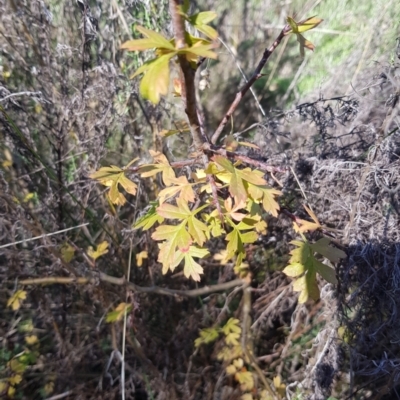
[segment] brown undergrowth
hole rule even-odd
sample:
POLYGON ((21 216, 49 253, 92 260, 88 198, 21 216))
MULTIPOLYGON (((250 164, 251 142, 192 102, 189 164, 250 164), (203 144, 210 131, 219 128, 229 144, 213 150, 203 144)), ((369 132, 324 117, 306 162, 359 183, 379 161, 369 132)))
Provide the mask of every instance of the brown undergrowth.
MULTIPOLYGON (((190 297, 186 292, 197 288, 180 274, 163 276, 156 261, 156 247, 148 234, 132 231, 131 226, 157 187, 158 182, 141 183, 136 203, 114 209, 105 201, 100 188, 87 178, 89 173, 105 164, 125 165, 134 156, 143 156, 143 149, 155 144, 154 135, 170 112, 167 101, 156 109, 141 101, 124 65, 138 63, 138 59, 122 59, 115 49, 130 33, 126 26, 151 14, 151 23, 158 28, 163 21, 162 11, 157 16, 131 2, 122 9, 105 1, 98 2, 102 10, 81 8, 77 4, 53 6, 63 7, 63 21, 51 19, 43 2, 0 2, 2 42, 0 88, 1 159, 0 182, 0 304, 0 380, 14 375, 9 363, 21 353, 30 354, 22 381, 15 385, 17 398, 38 399, 59 395, 71 399, 108 399, 121 397, 121 359, 124 325, 105 323, 105 315, 127 296, 132 308, 127 320, 124 386, 127 399, 239 399, 242 394, 216 356, 224 341, 195 349, 194 344, 200 329, 222 324, 230 317, 241 317, 244 302, 241 290, 233 289, 190 297), (22 279, 55 278, 91 277, 85 282, 29 286, 28 296, 18 311, 4 306, 22 279), (133 266, 130 286, 102 279, 101 272, 115 278, 126 275, 130 248, 136 253, 147 249, 148 258, 142 267, 133 266), (94 263, 87 255, 87 247, 96 245, 106 238, 111 243, 108 253, 94 263), (96 18, 100 31, 88 30, 96 18), (65 249, 73 248, 74 258, 69 260, 65 249), (38 342, 30 345, 29 336, 37 336, 38 342), (86 224, 65 233, 61 230, 86 224), (165 287, 175 291, 165 295, 165 287)), ((282 209, 305 219, 302 205, 305 199, 310 204, 326 231, 349 256, 338 268, 339 287, 321 282, 321 301, 299 306, 289 279, 282 274, 295 233, 284 213, 269 222, 268 234, 247 251, 251 275, 251 330, 254 353, 259 367, 269 379, 281 375, 286 398, 381 398, 394 395, 398 380, 399 216, 400 155, 398 66, 377 65, 374 74, 365 77, 369 91, 328 99, 320 98, 277 113, 272 113, 258 124, 253 140, 261 148, 251 155, 286 170, 268 182, 273 186, 283 185, 282 209)), ((212 257, 204 261, 206 283, 223 284, 236 278, 230 264, 220 266, 212 257)), ((165 148, 170 158, 175 149, 165 148)))

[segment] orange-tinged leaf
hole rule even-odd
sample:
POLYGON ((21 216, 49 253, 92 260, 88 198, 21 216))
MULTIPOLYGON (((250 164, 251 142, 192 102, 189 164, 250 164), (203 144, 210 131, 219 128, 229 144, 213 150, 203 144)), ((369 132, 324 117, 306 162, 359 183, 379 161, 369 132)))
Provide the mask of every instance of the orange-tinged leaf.
POLYGON ((166 200, 179 194, 179 198, 188 202, 195 202, 195 194, 192 188, 193 184, 189 183, 185 175, 171 180, 173 186, 168 187, 162 190, 159 194, 159 199, 160 203, 164 203, 166 200))
POLYGON ((249 391, 253 389, 254 387, 254 380, 253 376, 251 372, 244 370, 246 371, 241 371, 236 373, 235 375, 235 379, 239 382, 241 390, 244 391, 249 391))
POLYGON ((101 183, 106 186, 111 186, 112 182, 117 180, 119 176, 119 174, 124 171, 120 168, 112 165, 113 166, 107 167, 102 167, 97 171, 96 171, 88 176, 92 179, 98 180, 101 183))
POLYGON ((108 253, 108 247, 109 245, 107 241, 102 241, 97 247, 95 251, 92 247, 89 247, 87 251, 88 256, 94 259, 95 260, 103 255, 108 253))
POLYGON ((8 299, 7 303, 7 307, 11 307, 14 311, 18 310, 21 306, 23 300, 25 300, 27 296, 27 292, 23 290, 18 290, 8 299))
POLYGON ((140 253, 136 254, 136 263, 138 267, 141 267, 143 264, 143 260, 148 258, 148 252, 146 251, 141 251, 140 253))
POLYGON ((313 211, 308 207, 305 205, 303 205, 309 215, 313 220, 313 222, 301 219, 297 219, 294 223, 294 224, 295 231, 301 232, 302 233, 308 231, 313 231, 321 228, 321 225, 313 211))
POLYGON ((133 195, 136 195, 137 187, 137 185, 126 177, 124 174, 121 174, 120 179, 119 177, 118 182, 125 190, 125 191, 133 195))
POLYGON ((205 249, 201 249, 194 247, 196 246, 191 246, 189 250, 184 257, 185 261, 184 268, 184 274, 186 278, 191 278, 195 281, 200 281, 200 275, 203 274, 203 269, 200 264, 195 261, 193 257, 201 258, 210 253, 205 249), (197 251, 192 250, 197 248, 197 251))
POLYGON ((280 208, 279 205, 275 199, 275 196, 278 196, 282 194, 279 190, 274 189, 270 188, 263 188, 263 190, 264 194, 262 203, 263 205, 264 210, 268 212, 275 217, 279 216, 278 215, 278 212, 280 208))
POLYGON ((143 165, 139 168, 139 172, 142 178, 149 177, 154 175, 160 172, 162 173, 162 177, 163 183, 167 186, 173 185, 173 180, 176 179, 175 173, 173 169, 170 165, 165 155, 160 152, 156 152, 150 149, 149 152, 153 157, 156 164, 143 165))

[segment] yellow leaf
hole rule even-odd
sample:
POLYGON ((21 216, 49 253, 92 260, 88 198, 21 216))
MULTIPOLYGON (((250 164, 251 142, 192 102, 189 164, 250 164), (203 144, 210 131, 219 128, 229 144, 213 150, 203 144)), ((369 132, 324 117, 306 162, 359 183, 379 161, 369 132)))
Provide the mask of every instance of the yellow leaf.
POLYGON ((147 259, 148 257, 148 253, 147 251, 143 251, 137 254, 136 255, 136 263, 138 267, 141 267, 143 264, 143 259, 147 259))
POLYGON ((254 387, 254 379, 252 373, 248 371, 244 370, 244 371, 237 372, 235 375, 235 379, 240 383, 240 386, 242 391, 249 391, 253 389, 254 387))
POLYGON ((235 366, 231 364, 226 367, 226 372, 228 375, 232 375, 236 373, 237 370, 235 366))
POLYGON ((214 260, 218 261, 223 265, 227 263, 230 259, 229 257, 228 259, 228 253, 226 249, 223 250, 222 250, 218 253, 216 253, 213 257, 214 260))
POLYGON ((305 205, 303 205, 309 215, 313 220, 315 222, 311 222, 306 220, 301 219, 297 219, 293 224, 294 224, 295 231, 301 232, 302 233, 308 231, 313 231, 321 228, 322 227, 313 211, 305 205))
POLYGON ((31 336, 27 336, 26 335, 25 340, 28 345, 32 345, 38 342, 38 339, 36 335, 29 335, 31 336))
POLYGON ((64 262, 68 263, 73 259, 75 251, 75 248, 70 245, 69 243, 65 242, 61 248, 61 257, 64 262))
POLYGON ((46 383, 46 384, 43 389, 46 394, 46 395, 50 395, 54 390, 54 382, 53 381, 46 383))
POLYGON ((0 395, 5 394, 2 392, 5 392, 8 387, 8 384, 6 380, 0 380, 0 395))
POLYGON ((166 188, 162 190, 159 194, 159 198, 160 204, 164 203, 166 200, 179 194, 179 198, 184 200, 187 202, 195 202, 195 194, 193 190, 193 184, 189 183, 185 175, 180 177, 171 179, 172 186, 166 188))
POLYGON ((104 241, 98 245, 96 250, 92 250, 94 249, 91 247, 88 248, 87 253, 89 256, 95 260, 103 255, 108 253, 108 249, 107 249, 109 245, 108 242, 104 241))
POLYGON ((282 384, 281 376, 279 375, 278 375, 273 378, 273 382, 277 392, 282 397, 285 395, 286 391, 286 386, 283 382, 282 384))
POLYGON ((9 368, 14 372, 18 373, 22 373, 26 370, 27 366, 19 361, 19 360, 15 358, 11 360, 8 363, 9 368))
POLYGON ((142 178, 150 177, 160 172, 162 173, 162 177, 163 183, 167 186, 173 185, 173 180, 177 178, 173 169, 170 165, 165 155, 160 152, 156 152, 150 149, 149 152, 152 156, 154 160, 155 164, 144 165, 139 168, 139 172, 142 178))
POLYGON ((160 95, 166 95, 168 91, 170 74, 169 63, 170 59, 176 54, 170 53, 161 56, 154 60, 149 64, 146 72, 141 81, 140 86, 140 92, 143 98, 150 100, 154 104, 158 104, 160 100, 160 95))
POLYGON ((22 376, 19 374, 18 374, 11 376, 9 379, 9 383, 14 386, 18 385, 22 380, 22 376))
POLYGON ((8 301, 7 303, 7 307, 11 307, 14 311, 18 310, 21 306, 22 302, 22 300, 25 300, 27 295, 27 292, 22 290, 17 290, 11 297, 8 301))
POLYGON ((7 393, 9 397, 14 397, 16 391, 15 387, 11 386, 9 386, 7 393))

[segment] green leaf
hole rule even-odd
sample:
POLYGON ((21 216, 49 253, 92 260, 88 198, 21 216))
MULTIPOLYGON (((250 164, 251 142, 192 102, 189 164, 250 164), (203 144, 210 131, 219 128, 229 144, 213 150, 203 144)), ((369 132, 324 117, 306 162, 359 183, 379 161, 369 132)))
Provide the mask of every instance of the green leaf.
POLYGON ((202 44, 201 42, 197 42, 192 46, 185 48, 179 49, 178 53, 183 54, 194 55, 194 57, 190 60, 195 61, 197 57, 203 57, 207 58, 216 59, 217 58, 217 54, 211 50, 216 47, 215 46, 214 44, 202 44))
POLYGON ((330 247, 331 240, 325 237, 323 237, 315 243, 311 245, 312 249, 316 252, 320 254, 328 259, 332 262, 337 263, 342 259, 347 257, 345 252, 335 247, 331 246, 330 247))
POLYGON ((216 13, 212 11, 204 11, 206 12, 201 12, 190 16, 189 21, 192 25, 196 26, 198 25, 207 24, 213 20, 217 17, 216 13))
POLYGON ((217 39, 218 35, 218 33, 215 29, 210 26, 206 25, 196 25, 196 28, 205 35, 210 38, 214 40, 217 39))
MULTIPOLYGON (((310 298, 314 300, 319 300, 319 291, 316 278, 316 274, 318 273, 327 281, 337 285, 337 281, 334 269, 315 258, 315 251, 313 245, 311 245, 306 241, 292 241, 291 243, 298 247, 291 251, 291 257, 289 261, 289 265, 282 271, 287 275, 294 278, 298 277, 293 283, 293 291, 300 291, 299 303, 305 303, 310 298)), ((327 242, 324 241, 317 246, 318 249, 327 242)))

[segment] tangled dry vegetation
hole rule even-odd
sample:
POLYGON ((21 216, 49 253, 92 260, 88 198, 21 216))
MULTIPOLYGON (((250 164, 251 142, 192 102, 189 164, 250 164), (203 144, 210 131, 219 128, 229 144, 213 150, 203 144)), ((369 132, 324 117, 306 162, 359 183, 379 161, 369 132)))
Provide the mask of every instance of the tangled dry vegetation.
MULTIPOLYGON (((156 247, 148 234, 138 235, 130 226, 148 203, 158 184, 141 182, 136 202, 116 209, 106 202, 100 187, 87 176, 101 165, 114 164, 122 166, 135 157, 147 157, 143 149, 162 146, 155 134, 172 115, 170 100, 155 108, 139 99, 136 84, 127 78, 142 60, 119 53, 119 45, 131 35, 130 25, 137 22, 159 29, 167 27, 167 5, 160 1, 156 12, 149 2, 99 0, 86 21, 77 2, 59 2, 49 9, 43 1, 0 0, 0 163, 0 339, 0 380, 12 375, 8 361, 28 348, 32 357, 15 391, 18 398, 112 399, 121 397, 121 380, 129 399, 235 399, 241 396, 240 388, 225 374, 224 366, 215 358, 223 341, 196 349, 193 344, 201 329, 223 323, 229 316, 242 316, 243 299, 240 287, 216 293, 200 292, 180 274, 163 276, 158 265, 156 247), (17 312, 4 306, 22 279, 73 277, 73 283, 29 286, 27 298, 17 312), (103 281, 102 272, 116 278, 126 275, 131 248, 135 254, 147 248, 149 257, 141 268, 133 264, 131 280, 136 286, 126 287, 123 280, 103 281), (127 297, 134 307, 126 326, 105 323, 104 315, 127 297), (106 238, 111 242, 109 252, 94 263, 87 255, 87 249, 106 238), (125 377, 121 373, 121 345, 126 332, 125 377), (26 342, 27 335, 39 337, 36 344, 26 342), (90 276, 89 281, 82 284, 74 278, 90 276), (69 259, 66 250, 73 248, 74 257, 69 259), (98 22, 98 31, 89 28, 98 22)), ((399 203, 400 171, 400 67, 398 59, 392 64, 382 62, 363 75, 363 84, 349 96, 313 100, 259 120, 251 132, 253 140, 261 149, 251 155, 288 171, 275 177, 283 184, 282 209, 306 218, 302 205, 305 199, 338 246, 346 251, 348 258, 337 268, 338 288, 321 281, 321 301, 299 306, 289 280, 282 274, 294 234, 284 213, 269 222, 269 233, 247 251, 253 279, 251 287, 251 331, 256 361, 266 377, 282 376, 281 394, 289 399, 327 399, 330 395, 340 399, 400 399, 399 324, 400 288, 399 203)), ((205 261, 204 282, 223 284, 236 278, 230 265, 221 266, 211 258, 205 261)), ((179 153, 176 142, 164 147, 169 158, 179 153)))

